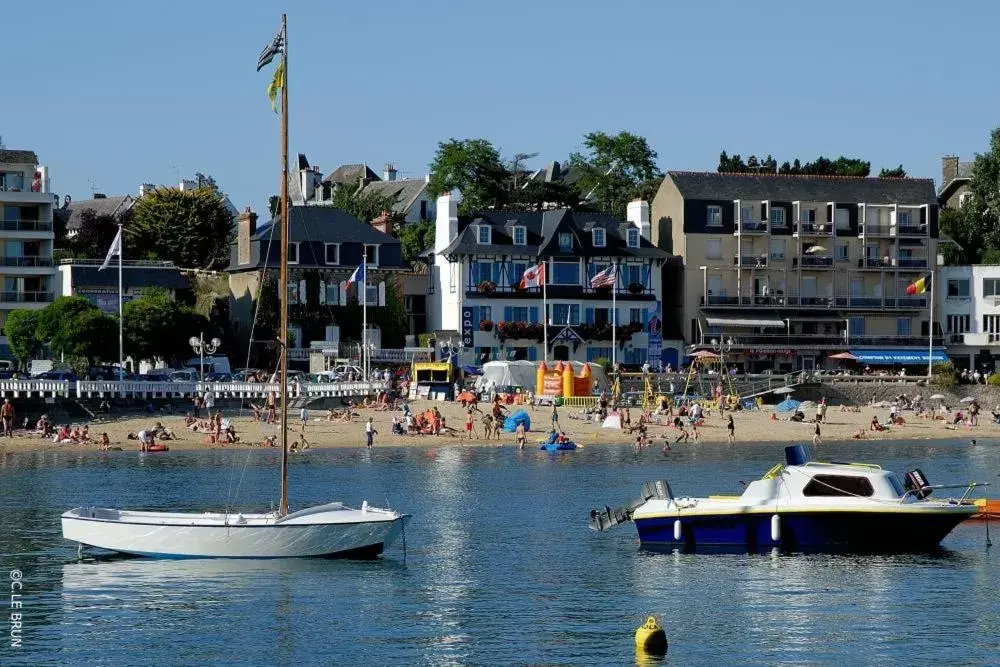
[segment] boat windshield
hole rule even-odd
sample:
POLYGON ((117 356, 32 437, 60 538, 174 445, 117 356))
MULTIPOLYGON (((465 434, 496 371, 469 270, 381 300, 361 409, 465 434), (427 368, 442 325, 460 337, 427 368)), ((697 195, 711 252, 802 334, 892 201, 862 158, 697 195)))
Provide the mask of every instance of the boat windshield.
POLYGON ((906 492, 904 483, 899 475, 895 473, 893 473, 886 476, 892 486, 897 496, 902 497, 906 492))

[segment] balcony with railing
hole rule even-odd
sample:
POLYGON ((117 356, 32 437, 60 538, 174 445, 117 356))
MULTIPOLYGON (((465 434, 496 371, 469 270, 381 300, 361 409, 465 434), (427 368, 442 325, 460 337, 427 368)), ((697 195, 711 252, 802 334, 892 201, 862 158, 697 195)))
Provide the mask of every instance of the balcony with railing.
POLYGON ((908 223, 909 224, 898 224, 896 227, 896 236, 917 237, 924 237, 928 235, 928 227, 925 223, 924 225, 908 223))
POLYGON ((51 232, 53 229, 53 223, 50 221, 32 220, 6 220, 0 221, 0 231, 12 232, 29 231, 51 232))
MULTIPOLYGON (((486 281, 477 285, 467 285, 465 292, 466 298, 487 299, 497 298, 512 299, 528 299, 541 300, 543 289, 534 287, 522 289, 519 284, 504 285, 486 281)), ((550 299, 590 299, 595 300, 612 299, 612 288, 594 288, 588 285, 569 285, 547 284, 546 289, 546 296, 550 299)), ((620 300, 629 300, 650 301, 656 298, 654 288, 639 283, 630 283, 626 285, 619 285, 614 296, 620 300)))
POLYGON ((35 256, 6 256, 0 258, 0 266, 7 267, 38 268, 37 267, 53 267, 53 260, 51 257, 35 256))
POLYGON ((807 269, 818 269, 833 268, 834 264, 834 259, 832 255, 803 255, 805 256, 793 258, 793 267, 800 266, 807 269))
POLYGON ((769 256, 766 252, 759 255, 733 255, 733 266, 743 268, 766 268, 768 264, 769 256))
POLYGON ((7 303, 45 303, 52 302, 55 297, 54 292, 44 291, 2 291, 0 294, 0 302, 7 303))
POLYGON ((828 237, 834 235, 835 225, 831 222, 797 221, 793 227, 793 237, 828 237))
POLYGON ((885 225, 873 223, 861 223, 859 226, 858 238, 890 238, 892 235, 892 229, 889 225, 885 225))
POLYGON ((743 219, 736 227, 735 236, 746 235, 765 235, 769 233, 768 225, 767 221, 747 219, 743 219))
POLYGON ((896 261, 896 266, 900 269, 906 270, 907 269, 926 269, 929 264, 927 258, 916 258, 910 257, 908 258, 901 258, 896 261))
POLYGON ((760 308, 764 309, 787 308, 828 309, 891 310, 917 310, 927 308, 929 304, 927 294, 896 296, 872 296, 843 294, 818 296, 776 292, 774 293, 737 296, 710 294, 701 298, 700 305, 704 307, 735 308, 760 308))
MULTIPOLYGON (((912 346, 918 341, 922 350, 927 351, 928 337, 900 336, 876 336, 854 335, 846 336, 842 330, 839 334, 776 333, 772 334, 705 334, 706 340, 714 336, 723 338, 728 346, 731 342, 733 350, 772 349, 792 349, 819 348, 871 347, 912 346)), ((944 336, 935 335, 933 345, 944 345, 944 336)))

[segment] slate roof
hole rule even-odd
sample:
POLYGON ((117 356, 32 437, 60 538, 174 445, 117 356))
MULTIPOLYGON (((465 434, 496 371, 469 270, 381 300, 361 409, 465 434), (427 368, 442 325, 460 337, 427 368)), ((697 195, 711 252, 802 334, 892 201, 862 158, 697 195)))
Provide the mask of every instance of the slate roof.
POLYGON ((544 168, 537 170, 529 177, 528 182, 557 182, 567 185, 572 185, 578 182, 582 178, 584 174, 583 170, 569 165, 561 164, 557 161, 552 161, 544 168))
MULTIPOLYGON (((399 243, 397 239, 378 230, 370 225, 360 221, 344 211, 328 206, 291 206, 290 210, 289 223, 289 241, 295 242, 352 243, 378 244, 399 243)), ((280 220, 271 220, 258 228, 251 241, 267 241, 271 236, 271 226, 279 224, 280 220)), ((274 231, 274 239, 280 238, 280 225, 274 231)))
POLYGON ((34 151, 24 150, 20 150, 0 149, 0 164, 25 164, 38 165, 38 160, 37 156, 34 151))
POLYGON ((79 230, 82 224, 82 215, 85 210, 93 210, 96 215, 109 215, 116 216, 128 210, 134 202, 134 198, 130 195, 73 201, 64 210, 68 212, 67 231, 79 230))
POLYGON ((959 162, 957 167, 956 176, 948 182, 942 184, 938 192, 939 200, 944 200, 948 198, 953 191, 970 180, 973 162, 968 161, 966 162, 959 162))
POLYGON ((358 185, 362 176, 367 180, 377 181, 381 178, 365 164, 346 164, 340 166, 323 179, 323 183, 330 183, 351 184, 358 185))
POLYGON ((804 201, 850 203, 896 204, 917 205, 938 203, 932 179, 898 178, 871 178, 758 174, 723 174, 711 172, 690 172, 670 171, 666 176, 673 181, 683 197, 687 199, 718 200, 750 199, 780 201, 804 201))
POLYGON ((668 253, 652 245, 647 239, 640 237, 640 248, 627 248, 627 229, 633 226, 606 214, 574 211, 566 208, 541 212, 499 211, 462 216, 459 220, 459 233, 442 255, 494 254, 540 256, 601 256, 653 258, 666 259, 670 257, 668 253), (574 249, 567 254, 558 248, 558 234, 566 232, 574 235, 574 249), (491 245, 477 244, 477 227, 484 224, 491 226, 491 245), (596 227, 605 229, 605 247, 593 247, 591 230, 596 227), (514 226, 524 226, 526 230, 526 246, 513 245, 514 226))
POLYGON ((375 192, 385 196, 396 196, 396 201, 393 207, 394 212, 404 215, 425 190, 427 186, 425 179, 400 179, 398 180, 374 181, 367 184, 360 192, 365 193, 375 192))
MULTIPOLYGON (((189 288, 189 283, 177 267, 138 267, 122 266, 122 282, 128 287, 156 287, 175 290, 189 288)), ((74 288, 87 287, 118 287, 118 272, 110 270, 100 271, 98 266, 82 266, 72 265, 70 269, 70 276, 71 284, 74 288)))

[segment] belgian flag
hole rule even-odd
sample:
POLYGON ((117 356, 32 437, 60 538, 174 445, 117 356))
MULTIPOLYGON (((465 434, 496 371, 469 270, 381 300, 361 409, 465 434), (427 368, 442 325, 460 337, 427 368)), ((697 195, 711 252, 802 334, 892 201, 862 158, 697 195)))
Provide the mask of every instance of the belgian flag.
POLYGON ((913 295, 927 292, 931 285, 931 275, 927 275, 910 284, 906 289, 907 295, 913 295))

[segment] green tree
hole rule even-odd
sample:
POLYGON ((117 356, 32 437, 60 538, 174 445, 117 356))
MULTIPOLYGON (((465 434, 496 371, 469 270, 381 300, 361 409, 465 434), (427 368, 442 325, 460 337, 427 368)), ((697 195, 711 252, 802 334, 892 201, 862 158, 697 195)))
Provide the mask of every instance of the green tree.
MULTIPOLYGON (((820 175, 865 177, 870 174, 870 162, 855 158, 840 156, 835 161, 820 155, 815 161, 802 164, 798 158, 791 162, 785 161, 779 167, 776 160, 769 154, 766 158, 759 159, 752 154, 745 162, 739 154, 729 155, 724 150, 720 155, 717 171, 721 173, 774 173, 796 175, 820 175)), ((885 177, 906 177, 901 164, 897 169, 883 170, 885 177)))
POLYGON ((895 168, 882 168, 879 174, 879 178, 907 178, 907 173, 901 164, 895 168))
POLYGON ((50 305, 38 312, 36 326, 36 339, 38 343, 47 345, 55 354, 69 358, 76 357, 86 358, 91 363, 98 360, 117 360, 117 321, 102 311, 85 298, 76 296, 58 298, 50 305))
POLYGON ((432 194, 439 195, 458 189, 463 197, 459 207, 464 212, 504 207, 508 200, 508 185, 509 174, 497 150, 490 141, 481 138, 460 140, 453 138, 440 143, 430 166, 431 177, 429 187, 432 194))
POLYGON ((384 194, 380 191, 371 189, 359 189, 352 185, 345 185, 341 184, 334 187, 331 193, 331 205, 351 215, 361 221, 367 223, 378 218, 385 212, 389 212, 393 216, 393 211, 400 198, 399 191, 384 194))
POLYGON ((644 137, 625 131, 612 135, 599 131, 587 133, 584 139, 585 154, 575 153, 570 156, 570 165, 582 170, 583 175, 577 184, 580 193, 592 201, 597 210, 624 219, 628 202, 639 194, 639 189, 642 184, 660 179, 662 175, 655 163, 657 155, 644 137))
POLYGON ((989 150, 982 154, 977 154, 972 164, 968 188, 971 195, 960 209, 942 209, 940 217, 940 230, 959 245, 943 244, 942 251, 948 264, 1000 263, 1000 127, 991 133, 989 150))
POLYGON ((145 360, 188 358, 193 354, 187 340, 203 332, 209 339, 217 333, 205 316, 176 301, 165 290, 148 290, 144 295, 125 304, 123 310, 125 353, 136 359, 145 360))
MULTIPOLYGON (((97 258, 104 259, 118 231, 118 218, 104 214, 98 214, 92 209, 85 209, 81 214, 81 225, 77 233, 66 245, 76 258, 97 258)), ((128 215, 127 213, 122 217, 123 224, 127 224, 128 215)))
POLYGON ((205 268, 222 268, 229 262, 230 246, 233 236, 233 220, 218 189, 210 187, 202 187, 184 191, 171 188, 158 188, 138 200, 132 209, 132 219, 126 230, 126 245, 137 250, 142 258, 149 259, 170 260, 182 267, 205 268))
POLYGON ((421 253, 433 246, 435 238, 435 224, 432 220, 406 224, 398 224, 394 234, 401 243, 403 260, 409 262, 418 261, 421 253))
POLYGON ((4 326, 4 331, 13 355, 20 363, 23 368, 31 359, 37 358, 41 351, 41 344, 37 336, 38 311, 22 309, 15 309, 8 314, 4 326))

